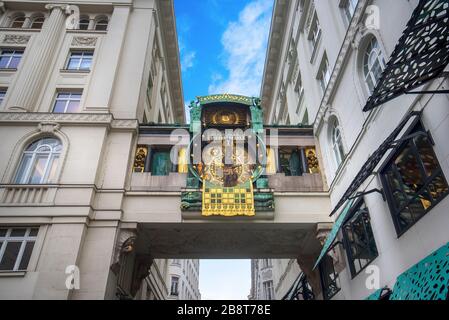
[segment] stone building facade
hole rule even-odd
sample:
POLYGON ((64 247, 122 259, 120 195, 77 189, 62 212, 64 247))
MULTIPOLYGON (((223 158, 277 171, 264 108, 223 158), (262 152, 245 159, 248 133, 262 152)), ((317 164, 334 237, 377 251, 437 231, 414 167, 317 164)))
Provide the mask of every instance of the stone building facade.
MULTIPOLYGON (((261 95, 267 123, 290 124, 311 124, 322 155, 326 182, 334 214, 335 225, 332 236, 337 238, 331 243, 325 244, 326 234, 318 234, 326 248, 320 264, 310 275, 320 279, 319 296, 326 299, 364 299, 372 294, 382 296, 392 290, 395 298, 399 297, 401 279, 412 279, 421 288, 426 288, 428 283, 414 273, 421 265, 430 266, 427 275, 431 275, 433 266, 445 267, 449 237, 446 227, 449 223, 448 206, 449 149, 446 140, 449 135, 449 118, 447 89, 449 85, 447 73, 428 82, 415 93, 405 94, 367 112, 363 111, 402 35, 417 6, 425 3, 447 20, 447 1, 429 1, 343 0, 339 1, 301 0, 277 0, 275 3, 261 95), (358 188, 352 192, 353 199, 348 198, 346 191, 354 184, 358 188), (364 168, 371 171, 361 180, 364 168)), ((437 35, 447 45, 447 32, 443 25, 437 35)), ((411 63, 409 70, 417 67, 411 63)), ((425 63, 437 63, 436 59, 425 63)))

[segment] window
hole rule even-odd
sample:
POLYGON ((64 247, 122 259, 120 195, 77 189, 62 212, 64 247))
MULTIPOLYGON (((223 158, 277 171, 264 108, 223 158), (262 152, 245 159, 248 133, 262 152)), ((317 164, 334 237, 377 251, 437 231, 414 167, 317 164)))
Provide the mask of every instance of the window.
POLYGON ((1 106, 6 95, 7 91, 6 89, 2 88, 0 88, 0 106, 1 106))
POLYGON ((299 148, 285 147, 279 147, 278 151, 279 155, 279 166, 280 172, 285 174, 285 176, 302 176, 303 172, 302 161, 302 152, 299 148))
POLYGON ((267 281, 263 283, 263 288, 266 301, 267 300, 274 300, 274 292, 273 281, 267 281))
POLYGON ((410 134, 412 138, 404 142, 381 171, 381 179, 386 193, 389 206, 398 236, 402 235, 428 212, 438 204, 449 192, 448 184, 439 163, 427 134, 421 123, 419 123, 412 129, 410 134))
POLYGON ((108 27, 108 20, 106 18, 102 18, 97 21, 95 25, 95 30, 100 31, 106 31, 108 27))
POLYGON ((153 79, 151 73, 148 80, 147 89, 147 96, 149 101, 151 102, 152 95, 153 89, 153 79))
POLYGON ((55 100, 53 112, 56 113, 75 113, 80 112, 80 102, 82 94, 81 92, 59 92, 57 95, 55 100))
POLYGON ((151 149, 151 160, 150 164, 151 168, 151 174, 154 176, 168 176, 170 172, 176 172, 176 166, 172 164, 170 157, 170 148, 161 147, 157 148, 151 149))
POLYGON ((310 30, 309 39, 311 43, 312 53, 312 61, 314 57, 318 48, 319 42, 320 41, 322 32, 321 29, 318 18, 316 13, 315 12, 314 16, 310 30))
POLYGON ((374 36, 369 43, 365 51, 363 58, 363 72, 366 83, 368 87, 369 92, 372 93, 386 65, 384 57, 377 40, 374 36))
POLYGON ((323 92, 323 94, 326 90, 331 77, 331 72, 329 66, 328 60, 326 56, 324 56, 323 61, 321 65, 319 74, 318 78, 320 83, 321 88, 323 92))
POLYGON ((21 15, 17 16, 12 20, 10 28, 23 28, 24 24, 26 19, 24 15, 21 15))
POLYGON ((93 51, 71 51, 70 54, 67 64, 66 69, 69 70, 87 70, 87 71, 91 69, 93 57, 93 51))
POLYGON ((88 17, 81 17, 81 18, 78 25, 80 31, 81 30, 88 30, 89 28, 90 21, 88 17))
POLYGON ((39 229, 37 228, 0 228, 0 271, 26 271, 28 266, 39 229))
POLYGON ((338 121, 335 118, 332 125, 331 134, 332 149, 334 154, 334 155, 337 167, 343 162, 344 156, 344 151, 342 137, 341 132, 338 121))
POLYGON ((319 269, 322 288, 324 300, 328 300, 335 296, 341 289, 339 277, 335 270, 333 260, 330 256, 326 255, 322 260, 319 265, 319 269))
POLYGON ((1 51, 0 58, 0 69, 17 69, 24 52, 23 50, 7 49, 5 49, 1 51))
POLYGON ((358 3, 358 0, 345 0, 344 4, 343 5, 343 9, 348 22, 350 22, 351 21, 358 3))
POLYGON ((45 19, 46 18, 42 17, 38 16, 40 17, 35 17, 32 21, 31 25, 31 29, 42 29, 45 19))
POLYGON ((345 223, 342 228, 345 245, 352 277, 356 276, 378 256, 378 252, 371 226, 369 211, 362 199, 359 204, 354 208, 349 218, 345 223))
POLYGON ((34 142, 27 147, 23 153, 15 178, 15 183, 20 184, 42 184, 54 182, 56 177, 59 160, 62 148, 62 146, 59 140, 54 138, 45 138, 34 142))
POLYGON ((262 268, 268 268, 272 267, 271 262, 271 260, 269 259, 262 259, 262 268))
POLYGON ((179 295, 178 288, 179 282, 179 278, 177 277, 172 277, 171 280, 171 286, 170 295, 178 296, 179 295))

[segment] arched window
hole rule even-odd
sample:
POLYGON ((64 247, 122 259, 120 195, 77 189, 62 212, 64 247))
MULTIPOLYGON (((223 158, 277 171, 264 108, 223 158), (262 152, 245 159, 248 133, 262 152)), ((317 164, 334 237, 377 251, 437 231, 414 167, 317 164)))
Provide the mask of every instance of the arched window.
POLYGON ((57 172, 58 164, 62 149, 62 145, 59 139, 55 138, 43 138, 32 143, 24 150, 22 156, 15 178, 15 183, 20 184, 45 184, 54 182, 57 172))
POLYGON ((13 18, 13 19, 10 26, 12 28, 23 28, 25 21, 26 20, 25 15, 21 14, 13 18))
POLYGON ((367 46, 363 58, 363 72, 366 83, 368 87, 369 92, 372 93, 386 65, 384 57, 382 51, 376 38, 373 37, 367 46))
POLYGON ((79 30, 88 30, 90 22, 89 17, 83 16, 82 16, 79 22, 79 30))
POLYGON ((108 27, 108 19, 104 17, 101 18, 96 21, 95 28, 95 30, 100 31, 106 31, 108 27))
POLYGON ((337 120, 335 119, 332 126, 331 133, 332 148, 335 158, 337 166, 339 166, 342 162, 344 158, 344 150, 343 145, 342 136, 339 124, 337 120))
POLYGON ((29 28, 34 29, 42 29, 45 19, 45 18, 41 16, 37 16, 32 20, 31 27, 29 28))

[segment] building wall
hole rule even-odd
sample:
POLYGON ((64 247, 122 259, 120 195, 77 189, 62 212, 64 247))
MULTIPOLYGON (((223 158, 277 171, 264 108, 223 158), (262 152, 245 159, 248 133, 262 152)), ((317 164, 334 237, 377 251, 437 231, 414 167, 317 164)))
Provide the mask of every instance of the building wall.
MULTIPOLYGON (((276 1, 275 9, 283 7, 285 20, 271 32, 278 32, 277 28, 284 28, 281 51, 268 50, 268 56, 277 62, 277 69, 266 64, 262 94, 262 104, 266 108, 267 122, 280 121, 276 114, 280 113, 283 103, 288 105, 290 119, 300 122, 300 117, 295 114, 298 96, 288 95, 282 101, 282 87, 290 88, 296 84, 297 72, 301 73, 305 99, 310 121, 322 152, 324 168, 332 205, 334 207, 367 159, 396 127, 404 116, 411 110, 423 111, 422 119, 425 129, 429 130, 436 143, 433 147, 446 178, 449 178, 449 150, 444 140, 448 135, 449 127, 448 95, 408 95, 397 98, 370 112, 361 111, 370 95, 363 77, 361 61, 369 37, 376 37, 387 62, 418 1, 392 1, 380 0, 368 1, 360 0, 350 24, 346 19, 340 6, 344 1, 292 1, 288 7, 284 1, 276 1), (330 135, 332 122, 337 118, 341 128, 345 157, 343 163, 338 166, 332 149, 330 135), (322 36, 314 59, 312 55, 311 44, 308 38, 308 28, 313 11, 317 14, 322 30, 322 36), (368 5, 373 5, 378 9, 380 26, 377 30, 364 28, 364 13, 368 5), (332 74, 326 92, 321 91, 318 76, 323 55, 328 57, 330 70, 332 74)), ((371 264, 380 268, 380 285, 392 288, 397 276, 449 241, 449 236, 444 227, 449 221, 448 209, 449 199, 445 198, 404 234, 399 238, 395 230, 388 205, 377 193, 363 197, 369 210, 374 235, 379 254, 371 264)), ((352 279, 346 255, 342 250, 338 268, 342 289, 333 299, 363 299, 373 292, 364 285, 368 275, 365 271, 352 279)), ((374 175, 363 184, 361 191, 382 187, 379 176, 374 175)), ((449 84, 447 78, 434 80, 424 87, 432 90, 447 88, 449 84)))
MULTIPOLYGON (((0 18, 0 49, 23 49, 24 53, 17 69, 0 69, 0 88, 8 89, 0 107, 0 134, 3 138, 0 148, 0 228, 37 226, 39 230, 28 268, 19 272, 0 272, 0 298, 61 299, 115 299, 115 275, 110 269, 117 255, 118 229, 124 227, 120 221, 123 213, 122 202, 131 174, 131 163, 136 143, 138 123, 149 122, 176 123, 184 120, 179 61, 177 46, 168 45, 169 28, 174 26, 173 1, 145 1, 141 0, 105 1, 70 1, 70 5, 78 5, 82 15, 90 15, 92 27, 98 16, 108 17, 107 31, 87 30, 67 30, 65 8, 44 7, 52 1, 4 1, 0 18), (56 178, 44 185, 15 185, 14 178, 22 152, 30 143, 44 137, 56 137, 63 143, 56 178), (79 112, 68 114, 52 112, 57 92, 66 90, 82 91, 79 112), (70 51, 87 50, 95 52, 90 71, 66 71, 65 67, 70 51), (40 12, 46 17, 42 30, 30 29, 28 19, 24 28, 11 28, 11 21, 19 11, 28 17, 40 12), (66 288, 66 267, 76 265, 80 272, 80 290, 70 291, 66 288), (150 73, 153 78, 151 96, 146 95, 150 73)), ((153 282, 154 295, 159 298, 166 297, 166 268, 157 261, 152 268, 148 280, 153 282)))
POLYGON ((169 263, 166 281, 169 289, 168 298, 170 300, 201 300, 201 297, 199 289, 199 266, 200 264, 198 259, 181 260, 179 259, 169 259, 169 263), (174 284, 173 283, 175 277, 177 280, 177 292, 174 284))

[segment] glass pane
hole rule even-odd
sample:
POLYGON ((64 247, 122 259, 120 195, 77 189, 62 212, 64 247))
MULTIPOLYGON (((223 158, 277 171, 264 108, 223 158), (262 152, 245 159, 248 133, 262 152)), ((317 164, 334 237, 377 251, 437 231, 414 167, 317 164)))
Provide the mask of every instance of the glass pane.
POLYGON ((50 168, 49 169, 48 168, 49 172, 47 179, 48 183, 52 183, 56 181, 56 178, 59 161, 59 156, 54 156, 53 161, 49 164, 50 168))
POLYGON ((58 113, 64 113, 65 111, 66 101, 62 100, 63 101, 59 100, 55 102, 55 104, 53 112, 58 113))
POLYGON ((5 271, 12 271, 14 268, 15 263, 21 246, 22 242, 8 242, 6 246, 6 249, 1 261, 0 262, 0 270, 5 271))
POLYGON ((87 70, 89 70, 91 66, 92 62, 92 59, 91 58, 87 58, 85 57, 82 61, 80 69, 87 70))
POLYGON ((78 69, 80 62, 80 58, 77 58, 71 57, 68 64, 67 69, 71 70, 78 69))
POLYGON ((449 188, 447 183, 445 179, 442 174, 441 174, 437 176, 428 184, 428 189, 432 197, 435 201, 439 200, 449 192, 449 188))
POLYGON ((24 154, 24 155, 18 168, 16 176, 15 183, 22 184, 20 183, 25 183, 26 177, 25 178, 26 171, 27 171, 31 161, 32 155, 28 154, 24 154))
POLYGON ((32 228, 30 231, 30 232, 29 236, 32 237, 33 237, 37 236, 39 229, 40 228, 32 228))
POLYGON ((0 57, 0 68, 7 68, 8 62, 9 64, 10 57, 7 57, 4 56, 0 57))
POLYGON ((5 237, 7 232, 7 229, 0 229, 0 237, 5 237))
POLYGON ((20 55, 18 58, 18 56, 14 56, 11 61, 9 67, 10 68, 17 68, 21 59, 20 55))
POLYGON ((415 221, 422 217, 426 212, 432 205, 432 200, 430 196, 427 192, 423 192, 421 195, 414 199, 410 202, 409 207, 411 210, 413 214, 413 219, 414 217, 415 221))
POLYGON ((425 136, 420 136, 414 140, 418 149, 419 154, 424 165, 424 166, 427 176, 432 176, 435 172, 435 171, 439 169, 439 164, 435 154, 431 145, 428 140, 425 136))
POLYGON ((403 187, 406 194, 410 197, 414 198, 419 191, 423 186, 423 178, 421 173, 420 166, 412 149, 408 145, 400 154, 395 161, 398 171, 401 176, 403 183, 403 187))
POLYGON ((12 229, 10 236, 11 237, 24 237, 26 232, 26 228, 14 228, 16 229, 12 229))
POLYGON ((57 98, 60 99, 68 99, 70 97, 70 93, 58 93, 58 94, 57 98))
POLYGON ((394 202, 395 207, 398 209, 402 208, 406 203, 407 200, 405 194, 402 192, 400 179, 397 176, 394 171, 390 168, 390 170, 386 172, 386 178, 390 188, 394 202))
POLYGON ((80 111, 80 102, 78 101, 70 101, 68 104, 68 106, 66 112, 69 113, 76 113, 80 111))
POLYGON ((26 270, 28 266, 34 246, 34 241, 30 241, 32 242, 27 242, 23 253, 22 258, 19 265, 19 270, 26 270))
POLYGON ((34 166, 30 175, 29 182, 31 184, 39 184, 44 182, 43 179, 45 172, 45 167, 47 163, 48 157, 48 155, 37 155, 35 161, 34 166))
POLYGON ((406 228, 414 223, 413 217, 408 208, 409 207, 407 207, 402 210, 402 211, 398 213, 397 217, 397 221, 399 229, 402 230, 406 229, 406 228))

